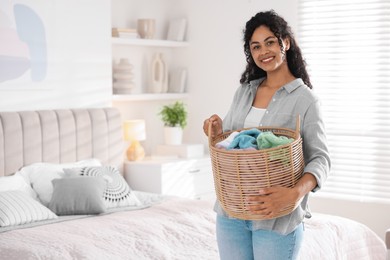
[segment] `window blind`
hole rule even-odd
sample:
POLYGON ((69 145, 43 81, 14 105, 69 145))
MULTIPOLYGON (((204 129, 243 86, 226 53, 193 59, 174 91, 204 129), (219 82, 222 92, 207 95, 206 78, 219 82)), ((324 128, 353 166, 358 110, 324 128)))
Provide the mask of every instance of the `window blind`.
POLYGON ((332 171, 320 195, 369 202, 381 202, 390 203, 390 0, 300 0, 299 11, 298 41, 306 61, 314 90, 320 98, 327 134, 332 162, 332 171))

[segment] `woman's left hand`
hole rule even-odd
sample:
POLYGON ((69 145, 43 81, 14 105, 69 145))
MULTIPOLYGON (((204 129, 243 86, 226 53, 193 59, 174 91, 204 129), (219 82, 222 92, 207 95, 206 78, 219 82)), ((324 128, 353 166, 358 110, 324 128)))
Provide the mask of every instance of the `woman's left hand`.
POLYGON ((278 186, 274 186, 276 187, 264 188, 259 191, 259 196, 251 196, 247 198, 247 209, 255 214, 257 214, 271 217, 277 214, 282 210, 292 204, 293 204, 299 200, 299 193, 295 189, 278 186))

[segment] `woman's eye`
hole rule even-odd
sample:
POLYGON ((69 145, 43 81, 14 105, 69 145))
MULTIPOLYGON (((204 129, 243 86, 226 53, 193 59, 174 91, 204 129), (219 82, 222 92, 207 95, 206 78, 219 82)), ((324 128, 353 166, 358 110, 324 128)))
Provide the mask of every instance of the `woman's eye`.
POLYGON ((260 46, 258 45, 254 45, 253 47, 252 45, 252 50, 256 50, 260 48, 260 46))
POLYGON ((275 41, 270 41, 266 42, 266 45, 269 46, 273 45, 275 41))

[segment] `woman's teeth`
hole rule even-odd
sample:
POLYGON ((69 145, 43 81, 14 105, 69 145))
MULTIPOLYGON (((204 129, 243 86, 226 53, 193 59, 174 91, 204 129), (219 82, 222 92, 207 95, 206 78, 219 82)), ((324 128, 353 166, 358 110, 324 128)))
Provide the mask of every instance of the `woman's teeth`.
POLYGON ((274 59, 274 57, 271 57, 261 60, 261 62, 266 63, 274 59))

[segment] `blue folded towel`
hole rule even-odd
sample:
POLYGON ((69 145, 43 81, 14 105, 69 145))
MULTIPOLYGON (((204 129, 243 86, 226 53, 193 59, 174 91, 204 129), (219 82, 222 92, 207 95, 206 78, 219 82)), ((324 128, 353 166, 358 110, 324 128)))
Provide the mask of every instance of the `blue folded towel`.
POLYGON ((251 129, 245 130, 242 131, 237 135, 235 137, 228 147, 227 149, 244 149, 253 148, 258 149, 257 146, 257 139, 261 132, 259 129, 255 128, 251 129))

